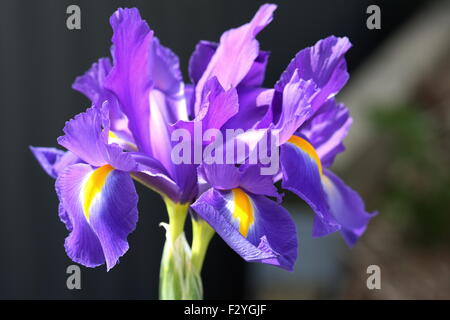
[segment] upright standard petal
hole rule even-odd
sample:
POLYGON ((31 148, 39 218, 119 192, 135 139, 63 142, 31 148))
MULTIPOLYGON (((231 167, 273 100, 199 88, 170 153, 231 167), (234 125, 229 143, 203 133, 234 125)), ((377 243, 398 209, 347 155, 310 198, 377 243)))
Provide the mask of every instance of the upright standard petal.
POLYGON ((198 83, 215 53, 219 44, 215 42, 206 41, 202 39, 196 46, 194 51, 190 57, 188 69, 190 78, 193 84, 197 84, 198 83))
POLYGON ((109 58, 100 58, 98 62, 94 63, 88 71, 83 75, 76 78, 72 86, 72 88, 82 93, 91 100, 93 106, 101 108, 107 100, 111 127, 111 129, 117 134, 127 137, 127 140, 133 140, 131 133, 128 128, 128 120, 122 111, 115 95, 105 88, 105 81, 111 70, 112 66, 109 58))
MULTIPOLYGON (((198 83, 207 68, 219 45, 219 43, 201 40, 197 45, 189 61, 189 75, 191 80, 194 84, 198 83)), ((263 83, 270 52, 266 51, 260 50, 251 67, 247 73, 239 83, 239 86, 244 87, 260 87, 263 83)))
MULTIPOLYGON (((311 105, 317 93, 317 85, 311 80, 306 81, 299 78, 297 71, 295 71, 292 76, 291 80, 286 85, 283 89, 282 98, 282 106, 279 118, 275 123, 274 129, 279 131, 279 143, 280 145, 289 140, 300 126, 311 116, 314 111, 311 105)), ((274 99, 273 103, 277 103, 279 101, 274 99)))
POLYGON ((202 96, 202 105, 194 121, 202 121, 202 130, 213 129, 219 129, 232 117, 237 113, 239 108, 238 97, 236 89, 232 88, 225 90, 215 76, 206 82, 206 84, 202 96))
POLYGON ((127 173, 119 171, 108 165, 95 169, 86 164, 76 164, 67 168, 57 177, 56 186, 61 205, 60 211, 64 210, 65 214, 61 216, 62 221, 69 227, 70 234, 66 239, 65 245, 67 253, 72 260, 88 267, 94 267, 106 263, 108 271, 116 264, 118 260, 128 249, 127 237, 134 230, 138 218, 137 209, 138 198, 132 180, 127 173))
POLYGON ((336 104, 335 100, 333 98, 327 102, 306 122, 299 128, 298 133, 305 136, 315 148, 324 167, 329 167, 333 162, 337 154, 344 151, 345 149, 343 142, 352 124, 352 119, 349 114, 348 109, 342 104, 336 104))
MULTIPOLYGON (((201 96, 201 106, 199 111, 194 119, 190 121, 179 121, 172 127, 179 129, 184 129, 188 131, 191 137, 195 136, 194 130, 197 125, 204 132, 210 129, 220 130, 224 124, 238 112, 239 105, 238 100, 238 96, 235 88, 231 88, 227 91, 221 86, 216 77, 209 79, 201 96)), ((198 143, 198 141, 191 141, 194 143, 198 143)))
POLYGON ((140 151, 151 155, 150 134, 149 123, 150 117, 149 94, 152 84, 150 58, 153 34, 145 21, 141 19, 139 12, 136 8, 131 9, 118 9, 111 17, 110 22, 113 29, 113 49, 114 65, 105 82, 105 87, 113 92, 118 99, 122 109, 129 121, 129 127, 140 151))
POLYGON ((286 210, 264 196, 252 195, 238 188, 227 191, 219 191, 211 188, 200 196, 198 200, 191 206, 197 214, 209 223, 231 248, 247 261, 252 262, 258 262, 275 265, 288 270, 292 270, 297 256, 297 237, 294 223, 286 210))
POLYGON ((88 71, 83 75, 76 78, 74 84, 73 82, 72 88, 82 93, 91 100, 93 104, 100 102, 100 106, 103 101, 99 101, 102 97, 106 97, 111 94, 105 90, 104 85, 105 80, 107 76, 111 70, 112 66, 109 58, 100 58, 98 62, 94 63, 88 71))
POLYGON ((345 85, 349 77, 347 70, 344 54, 350 49, 351 44, 347 37, 340 38, 333 36, 329 37, 319 41, 313 46, 300 51, 291 62, 280 78, 275 87, 276 90, 282 92, 284 88, 290 81, 296 69, 300 79, 306 80, 312 80, 318 87, 319 91, 312 104, 313 109, 316 110, 327 100, 331 98, 338 93, 341 88, 345 85))
POLYGON ((200 108, 200 100, 205 84, 210 78, 215 76, 224 89, 227 90, 233 87, 237 87, 242 80, 247 75, 259 53, 259 44, 255 37, 262 29, 270 23, 273 17, 273 13, 276 8, 276 5, 264 4, 258 11, 250 22, 238 28, 227 31, 221 37, 219 46, 212 57, 206 69, 197 83, 195 97, 195 112, 197 113, 200 108))
MULTIPOLYGON (((244 130, 255 127, 258 122, 266 114, 269 103, 261 103, 257 97, 268 89, 260 88, 264 80, 266 67, 268 62, 269 52, 265 51, 259 51, 259 53, 245 77, 239 83, 236 89, 239 97, 239 112, 235 115, 225 124, 224 128, 240 128, 244 130)), ((205 71, 219 44, 205 41, 200 41, 197 45, 195 50, 191 57, 189 65, 189 72, 191 79, 194 84, 198 82, 205 71)), ((189 103, 191 109, 194 109, 195 97, 189 103)), ((206 90, 203 87, 203 92, 206 90)), ((193 117, 193 111, 191 113, 193 117)))
POLYGON ((164 111, 167 113, 167 119, 168 123, 172 124, 179 120, 188 120, 188 112, 185 94, 184 81, 183 83, 182 74, 179 65, 179 58, 168 48, 163 46, 160 42, 158 38, 154 37, 152 42, 150 60, 150 74, 152 78, 153 86, 152 90, 156 90, 160 91, 164 94, 166 107, 164 111))

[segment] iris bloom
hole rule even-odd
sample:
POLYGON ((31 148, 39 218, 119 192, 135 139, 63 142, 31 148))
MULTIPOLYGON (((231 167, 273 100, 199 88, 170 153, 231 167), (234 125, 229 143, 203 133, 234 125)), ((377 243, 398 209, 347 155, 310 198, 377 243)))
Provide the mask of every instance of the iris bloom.
MULTIPOLYGON (((219 43, 201 41, 196 47, 189 64, 190 85, 183 82, 177 56, 169 49, 163 46, 136 9, 119 9, 110 18, 113 31, 112 59, 102 58, 84 75, 76 79, 73 88, 85 94, 93 106, 66 123, 64 135, 57 140, 67 151, 50 148, 30 148, 46 172, 56 180, 56 190, 60 201, 59 215, 70 233, 65 242, 66 252, 73 261, 89 267, 106 264, 108 271, 128 249, 127 237, 135 228, 138 218, 137 205, 138 197, 134 188, 133 179, 159 193, 165 201, 169 216, 166 245, 161 266, 161 298, 199 298, 201 293, 183 292, 193 283, 196 288, 208 244, 215 230, 245 261, 267 263, 292 271, 297 257, 297 235, 291 215, 281 206, 281 197, 274 184, 280 180, 282 188, 293 192, 309 204, 316 213, 312 236, 322 236, 339 230, 351 246, 364 231, 372 215, 366 212, 361 198, 328 169, 336 155, 344 150, 343 143, 352 121, 345 106, 335 102, 334 97, 348 80, 344 55, 351 45, 348 39, 331 36, 298 53, 272 89, 262 87, 269 53, 261 50, 256 37, 272 20, 275 5, 262 5, 251 21, 222 35, 219 43), (261 175, 262 164, 217 164, 173 163, 171 153, 176 144, 171 134, 180 128, 192 133, 196 124, 223 132, 228 129, 263 130, 279 135, 275 147, 280 153, 280 170, 272 175, 261 175), (193 242, 188 246, 183 234, 184 224, 189 208, 193 223, 193 242)), ((204 149, 210 143, 191 141, 204 149)))

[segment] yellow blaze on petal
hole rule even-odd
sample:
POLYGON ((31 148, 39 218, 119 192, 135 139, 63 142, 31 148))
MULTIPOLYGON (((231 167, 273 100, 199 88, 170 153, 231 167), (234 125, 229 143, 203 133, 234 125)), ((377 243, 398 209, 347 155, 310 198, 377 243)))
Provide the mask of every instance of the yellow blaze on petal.
POLYGON ((112 139, 118 139, 117 135, 112 131, 110 130, 108 133, 108 137, 112 139))
POLYGON ((306 140, 300 137, 293 135, 288 141, 288 142, 293 144, 300 149, 307 153, 315 162, 318 167, 318 169, 321 176, 322 174, 322 165, 319 157, 316 151, 312 145, 306 140))
POLYGON ((249 230, 254 221, 253 208, 249 196, 243 191, 239 188, 234 188, 236 189, 232 189, 234 204, 233 217, 239 221, 239 227, 240 225, 239 232, 246 238, 249 230))
POLYGON ((82 203, 83 211, 87 220, 89 220, 89 211, 93 201, 96 195, 101 192, 101 191, 104 186, 109 173, 115 169, 110 165, 105 165, 93 171, 85 183, 82 190, 82 203))

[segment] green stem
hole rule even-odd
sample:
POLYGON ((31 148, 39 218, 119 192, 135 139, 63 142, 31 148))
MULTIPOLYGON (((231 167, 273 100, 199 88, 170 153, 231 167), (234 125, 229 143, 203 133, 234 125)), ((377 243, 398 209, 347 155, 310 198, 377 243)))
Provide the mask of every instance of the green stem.
POLYGON ((192 218, 192 230, 193 234, 192 249, 192 256, 191 260, 193 265, 200 274, 201 272, 205 256, 210 242, 215 232, 206 221, 200 218, 192 218))
POLYGON ((186 219, 189 207, 189 203, 182 204, 173 202, 170 198, 164 197, 164 202, 165 202, 169 218, 169 223, 170 241, 174 244, 176 240, 183 232, 186 219))
POLYGON ((169 216, 169 224, 162 224, 166 229, 166 240, 161 261, 160 278, 160 299, 165 300, 196 299, 202 299, 203 295, 200 274, 191 262, 192 253, 184 234, 184 226, 188 211, 189 203, 182 204, 174 202, 167 198, 164 198, 169 216))

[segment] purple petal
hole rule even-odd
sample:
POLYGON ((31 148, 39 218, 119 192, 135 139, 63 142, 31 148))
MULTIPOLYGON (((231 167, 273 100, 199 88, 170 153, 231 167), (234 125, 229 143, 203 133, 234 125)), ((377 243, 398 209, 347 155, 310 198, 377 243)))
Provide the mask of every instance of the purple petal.
POLYGON ((60 201, 59 212, 62 222, 64 222, 68 230, 71 231, 65 242, 66 251, 69 257, 75 262, 88 267, 95 267, 105 263, 105 259, 102 247, 97 236, 90 226, 81 209, 80 198, 80 190, 86 175, 92 170, 89 165, 81 164, 76 164, 63 171, 56 181, 56 190, 60 201))
POLYGON ((252 262, 258 262, 275 265, 288 270, 292 270, 297 256, 297 237, 294 223, 286 210, 272 201, 262 196, 249 195, 240 189, 234 189, 230 191, 218 191, 211 189, 204 193, 200 197, 191 207, 205 220, 209 223, 231 248, 247 261, 252 262))
POLYGON ((71 120, 67 121, 63 130, 66 135, 58 137, 58 143, 72 152, 88 163, 94 166, 101 166, 107 164, 106 160, 104 158, 105 150, 107 142, 107 131, 103 130, 104 122, 103 115, 95 108, 93 107, 88 109, 84 112, 77 115, 71 120))
POLYGON ((231 164, 202 164, 198 169, 198 173, 201 179, 208 183, 208 186, 218 190, 226 191, 236 188, 241 187, 247 191, 256 195, 263 195, 272 197, 281 198, 273 182, 272 176, 268 175, 261 175, 261 165, 241 165, 239 168, 231 164))
POLYGON ((234 129, 238 128, 243 130, 247 130, 252 128, 256 128, 267 112, 269 104, 265 99, 259 99, 267 93, 267 89, 263 88, 252 88, 239 86, 237 90, 238 95, 239 99, 239 105, 238 112, 234 116, 229 119, 223 127, 225 129, 234 129))
MULTIPOLYGON (((127 134, 125 135, 132 136, 128 129, 128 120, 121 110, 116 97, 108 90, 104 87, 106 78, 112 69, 111 63, 109 58, 100 58, 98 62, 93 64, 89 70, 83 75, 76 78, 72 86, 72 88, 82 93, 89 98, 94 106, 101 108, 104 102, 108 100, 108 106, 111 125, 111 129, 118 133, 127 134)), ((129 138, 128 140, 133 140, 129 138)))
MULTIPOLYGON (((209 63, 216 51, 219 45, 218 43, 201 40, 197 45, 189 61, 189 73, 191 80, 194 84, 198 83, 201 77, 207 68, 209 63)), ((260 87, 263 83, 270 52, 260 50, 250 69, 243 79, 240 82, 240 86, 247 87, 260 87)))
POLYGON ((152 90, 158 90, 164 93, 168 123, 174 123, 178 120, 188 120, 188 113, 184 90, 184 85, 181 72, 179 66, 179 59, 170 49, 161 45, 158 38, 154 37, 151 45, 150 66, 150 73, 152 78, 153 86, 152 90))
POLYGON ((218 46, 218 43, 202 40, 196 45, 195 49, 190 58, 189 63, 189 75, 191 80, 195 85, 199 81, 206 69, 218 46))
POLYGON ((180 164, 176 166, 176 176, 175 180, 181 191, 181 195, 178 202, 182 203, 193 202, 195 197, 198 195, 197 174, 197 165, 191 164, 180 164))
POLYGON ((136 8, 131 9, 118 9, 111 17, 110 22, 114 32, 112 40, 114 45, 113 49, 114 65, 105 82, 105 87, 113 92, 118 99, 122 109, 129 121, 129 127, 140 151, 151 155, 149 122, 150 118, 149 93, 152 83, 151 66, 149 57, 152 51, 153 32, 150 29, 145 21, 141 19, 139 12, 136 8))
POLYGON ((312 105, 315 111, 327 100, 337 94, 347 81, 349 77, 346 67, 345 54, 350 48, 351 44, 347 37, 339 38, 331 36, 319 41, 313 46, 300 51, 295 57, 284 72, 275 87, 278 91, 282 92, 284 88, 290 81, 295 71, 298 70, 299 78, 306 81, 311 80, 317 85, 320 90, 319 94, 315 98, 312 105))
POLYGON ((203 104, 199 113, 196 117, 196 121, 201 120, 203 130, 212 129, 219 129, 233 116, 238 112, 239 107, 236 89, 232 88, 226 91, 223 88, 217 80, 217 78, 213 77, 206 83, 203 97, 202 98, 203 104))
POLYGON ((198 169, 198 171, 200 178, 205 180, 212 187, 219 190, 228 190, 236 188, 240 185, 241 176, 242 174, 237 167, 233 165, 221 164, 222 165, 214 164, 202 164, 198 169))
POLYGON ((108 271, 117 263, 119 258, 128 250, 127 236, 134 230, 138 219, 137 208, 138 198, 132 180, 127 173, 118 171, 109 166, 105 166, 94 170, 87 164, 77 164, 67 168, 57 179, 56 187, 62 206, 66 213, 62 218, 63 222, 70 221, 71 234, 67 237, 65 245, 67 253, 72 260, 89 267, 97 266, 106 262, 108 271))
MULTIPOLYGON (((224 128, 240 128, 244 130, 255 127, 259 120, 266 114, 269 103, 259 103, 258 99, 261 93, 267 91, 267 89, 259 88, 263 83, 269 55, 269 52, 264 51, 260 51, 246 76, 242 79, 237 89, 239 100, 239 112, 235 115, 225 124, 224 128)), ((195 50, 191 57, 189 65, 189 73, 193 83, 197 83, 206 69, 218 46, 216 42, 200 41, 197 45, 195 50)), ((195 100, 189 103, 194 104, 195 100)))
POLYGON ((221 129, 224 124, 238 112, 239 104, 236 89, 232 88, 227 91, 225 91, 215 77, 212 77, 205 85, 205 89, 203 92, 201 99, 202 103, 201 107, 194 120, 190 121, 179 121, 173 126, 176 128, 182 128, 188 130, 193 138, 194 136, 194 124, 201 125, 201 130, 204 132, 209 129, 221 129))
POLYGON ((58 138, 58 143, 66 148, 91 165, 98 167, 109 164, 115 168, 124 171, 133 171, 136 166, 135 161, 116 144, 108 145, 108 141, 109 123, 107 111, 104 107, 102 110, 92 107, 85 112, 78 115, 73 119, 67 122, 64 131, 65 135, 58 138))
POLYGON ((154 158, 159 160, 169 172, 172 176, 175 174, 174 164, 171 158, 172 145, 171 138, 171 134, 173 129, 169 124, 169 119, 168 108, 165 97, 160 91, 152 90, 149 95, 150 101, 150 117, 149 128, 151 128, 150 132, 150 148, 151 152, 150 155, 154 158))
MULTIPOLYGON (((103 97, 108 96, 108 92, 105 90, 104 85, 105 79, 109 73, 112 67, 111 63, 109 58, 100 58, 97 63, 94 63, 88 71, 83 75, 76 78, 74 84, 73 82, 72 88, 82 93, 91 100, 94 105, 103 97)), ((101 103, 104 101, 100 101, 100 105, 101 103)))
POLYGON ((37 160, 46 173, 52 177, 56 178, 61 170, 70 165, 82 161, 70 152, 66 152, 55 148, 39 147, 34 147, 30 146, 30 149, 37 160))
POLYGON ((293 192, 305 201, 314 211, 318 217, 319 223, 314 224, 313 236, 322 236, 336 231, 341 228, 331 213, 327 202, 327 198, 322 186, 321 176, 322 172, 320 161, 312 146, 305 139, 298 137, 292 137, 294 138, 281 146, 281 154, 280 158, 283 177, 282 188, 293 192))
POLYGON ((181 202, 183 197, 183 193, 178 184, 172 179, 167 171, 159 161, 143 154, 133 153, 131 155, 138 165, 136 171, 132 173, 134 179, 163 196, 167 196, 175 202, 181 202))
POLYGON ((308 138, 309 140, 316 150, 324 167, 329 167, 333 162, 337 154, 345 150, 343 142, 352 124, 352 119, 349 115, 348 109, 342 104, 337 105, 333 98, 322 106, 316 114, 301 126, 298 132, 308 138))
MULTIPOLYGON (((71 224, 70 218, 67 212, 63 206, 61 202, 60 201, 58 208, 58 215, 60 219, 65 225, 67 230, 71 232, 73 229, 72 222, 71 224)), ((60 198, 59 196, 58 194, 58 198, 60 198)))
POLYGON ((278 193, 277 189, 274 185, 273 178, 271 175, 261 175, 261 165, 244 165, 239 168, 242 173, 240 180, 240 186, 247 191, 257 195, 263 195, 278 198, 276 199, 281 200, 281 197, 278 193))
POLYGON ((362 234, 364 232, 369 221, 375 214, 373 213, 368 213, 365 209, 364 203, 360 196, 329 170, 326 170, 322 179, 324 188, 326 193, 331 212, 338 222, 342 227, 341 233, 349 246, 353 246, 357 240, 362 234))
POLYGON ((244 78, 240 81, 240 86, 249 87, 259 87, 263 84, 265 76, 266 69, 270 54, 270 52, 260 50, 258 55, 254 61, 250 69, 244 78))
POLYGON ((282 110, 279 119, 274 128, 275 129, 279 130, 279 143, 282 144, 287 141, 304 122, 311 116, 314 111, 311 105, 312 102, 317 93, 317 86, 312 80, 305 81, 299 78, 297 71, 294 71, 291 80, 283 87, 282 104, 282 110))
POLYGON ((219 46, 210 61, 206 69, 203 73, 196 86, 195 103, 195 113, 200 109, 200 99, 206 82, 212 77, 216 76, 219 82, 225 90, 235 87, 243 80, 250 70, 259 53, 259 44, 255 37, 261 30, 271 22, 273 13, 276 8, 275 5, 266 4, 261 7, 250 22, 238 28, 227 31, 221 37, 219 46))

